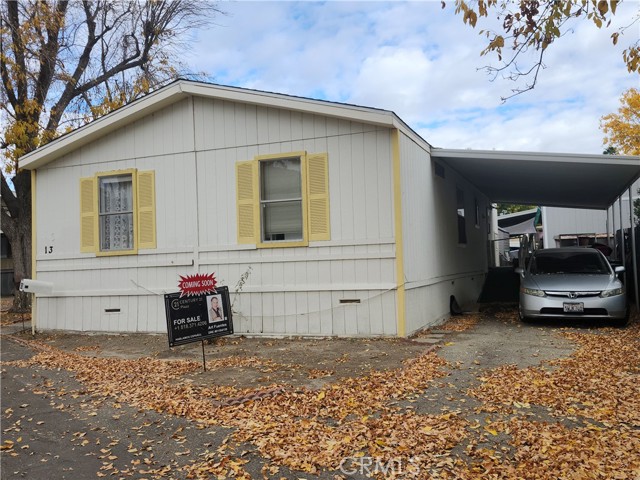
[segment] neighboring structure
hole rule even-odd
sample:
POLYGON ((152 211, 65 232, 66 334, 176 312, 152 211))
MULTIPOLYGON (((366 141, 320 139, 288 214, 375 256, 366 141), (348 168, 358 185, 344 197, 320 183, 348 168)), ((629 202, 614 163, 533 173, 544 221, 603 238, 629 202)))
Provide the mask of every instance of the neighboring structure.
POLYGON ((60 138, 20 159, 20 167, 31 170, 34 196, 34 278, 54 283, 53 294, 36 295, 34 318, 37 329, 131 332, 166 332, 163 294, 176 291, 180 275, 214 272, 219 282, 231 288, 236 333, 279 335, 405 336, 448 317, 452 295, 461 306, 476 301, 487 270, 490 202, 539 203, 532 195, 551 195, 555 205, 608 205, 623 182, 640 175, 640 168, 626 158, 576 155, 434 149, 390 111, 180 80, 60 138), (614 175, 598 195, 581 195, 581 190, 556 188, 569 175, 583 186, 601 180, 603 167, 614 175), (524 188, 530 183, 544 184, 549 190, 524 188), (566 169, 567 163, 589 168, 566 169))
MULTIPOLYGON (((542 213, 544 232, 544 243, 546 247, 575 246, 591 245, 595 242, 606 243, 608 238, 609 243, 613 248, 614 229, 619 230, 621 225, 628 229, 630 225, 629 197, 628 192, 620 200, 607 210, 595 210, 568 208, 542 207, 542 213)), ((636 181, 631 188, 633 200, 640 198, 638 191, 640 187, 640 181, 636 181)))
POLYGON ((540 208, 536 207, 534 208, 509 214, 499 215, 497 219, 499 228, 507 232, 510 236, 514 236, 530 234, 537 234, 539 231, 540 219, 541 215, 540 208))
POLYGON ((505 232, 508 240, 508 253, 505 259, 504 253, 499 259, 500 266, 515 265, 514 260, 520 260, 521 248, 525 243, 532 248, 537 248, 540 244, 542 227, 541 222, 541 211, 539 207, 509 214, 501 215, 497 217, 497 223, 500 230, 505 232), (527 236, 526 242, 523 242, 523 236, 527 236))
POLYGON ((5 234, 0 231, 0 294, 3 296, 13 295, 14 291, 14 270, 13 259, 11 253, 11 247, 5 234))

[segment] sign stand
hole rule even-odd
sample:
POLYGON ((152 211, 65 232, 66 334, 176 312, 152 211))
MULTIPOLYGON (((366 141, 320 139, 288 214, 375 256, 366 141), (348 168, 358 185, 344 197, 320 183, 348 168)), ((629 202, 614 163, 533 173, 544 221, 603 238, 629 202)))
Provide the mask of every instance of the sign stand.
POLYGON ((202 351, 203 367, 203 371, 206 372, 206 364, 205 353, 204 340, 201 341, 202 345, 202 351))

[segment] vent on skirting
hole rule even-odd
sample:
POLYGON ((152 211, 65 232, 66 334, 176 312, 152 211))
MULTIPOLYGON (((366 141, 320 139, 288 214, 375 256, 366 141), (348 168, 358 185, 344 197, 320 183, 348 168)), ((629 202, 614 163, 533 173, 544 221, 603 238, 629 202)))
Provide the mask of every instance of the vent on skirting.
POLYGON ((121 311, 121 309, 119 308, 107 308, 103 311, 105 311, 105 313, 120 313, 121 311))
POLYGON ((359 299, 340 299, 339 302, 341 304, 356 304, 361 303, 361 300, 359 299))

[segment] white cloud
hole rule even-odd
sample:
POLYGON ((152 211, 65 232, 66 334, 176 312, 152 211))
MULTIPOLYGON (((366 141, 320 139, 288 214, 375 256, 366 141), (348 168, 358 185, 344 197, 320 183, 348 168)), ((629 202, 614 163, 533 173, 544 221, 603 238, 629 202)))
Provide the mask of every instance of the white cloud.
MULTIPOLYGON (((560 39, 548 50, 537 88, 533 91, 511 99, 504 106, 500 99, 509 94, 514 85, 507 80, 497 79, 491 83, 481 68, 496 59, 478 55, 486 40, 454 15, 452 1, 444 11, 437 2, 237 2, 221 4, 231 14, 217 19, 220 26, 199 34, 190 59, 194 71, 206 71, 219 83, 357 104, 393 110, 432 144, 445 147, 597 153, 602 151, 599 117, 617 109, 619 96, 625 89, 638 85, 638 77, 627 73, 621 58, 622 46, 612 47, 610 37, 612 30, 600 30, 584 21, 575 22, 573 32, 560 39)), ((622 4, 615 22, 628 21, 635 12, 634 5, 622 4)), ((622 43, 635 40, 629 31, 622 43)), ((480 28, 492 27, 490 21, 480 28)))

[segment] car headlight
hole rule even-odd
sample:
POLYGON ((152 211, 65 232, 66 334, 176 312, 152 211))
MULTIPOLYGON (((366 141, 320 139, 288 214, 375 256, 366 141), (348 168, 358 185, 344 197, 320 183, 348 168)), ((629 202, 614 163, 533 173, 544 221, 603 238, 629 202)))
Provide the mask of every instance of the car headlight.
POLYGON ((622 295, 626 292, 625 291, 624 287, 620 287, 612 289, 601 291, 600 297, 605 298, 611 297, 614 296, 622 295))
POLYGON ((522 289, 521 287, 521 292, 527 295, 535 296, 539 297, 543 297, 545 296, 545 292, 541 290, 528 288, 523 287, 522 289))

